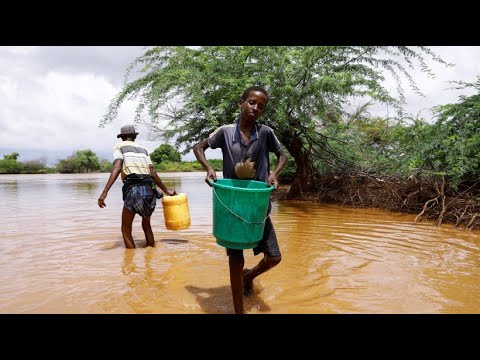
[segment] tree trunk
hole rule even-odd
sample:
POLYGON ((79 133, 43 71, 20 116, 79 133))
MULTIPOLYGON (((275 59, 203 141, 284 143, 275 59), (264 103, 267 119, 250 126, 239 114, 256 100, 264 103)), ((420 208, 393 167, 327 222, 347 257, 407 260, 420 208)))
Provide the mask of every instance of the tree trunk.
POLYGON ((314 177, 313 165, 311 159, 311 153, 304 148, 301 139, 291 134, 292 136, 285 138, 289 141, 284 141, 284 144, 295 160, 296 166, 296 171, 294 179, 289 191, 288 198, 295 198, 310 190, 313 183, 314 177))

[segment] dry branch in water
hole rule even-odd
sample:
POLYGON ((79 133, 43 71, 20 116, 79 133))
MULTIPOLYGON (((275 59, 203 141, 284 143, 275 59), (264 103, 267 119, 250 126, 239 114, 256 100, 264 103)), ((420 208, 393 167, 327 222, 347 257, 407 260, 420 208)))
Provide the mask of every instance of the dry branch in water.
MULTIPOLYGON (((406 179, 395 177, 380 177, 369 174, 355 174, 353 175, 325 177, 316 181, 316 191, 303 194, 299 199, 303 200, 339 204, 360 208, 365 207, 379 208, 396 212, 416 214, 415 223, 421 219, 427 219, 435 222, 438 227, 443 223, 449 223, 464 229, 480 229, 480 189, 479 182, 461 185, 456 189, 449 187, 444 178, 438 179, 419 179, 413 176, 406 179)), ((278 191, 277 198, 282 198, 278 191)))

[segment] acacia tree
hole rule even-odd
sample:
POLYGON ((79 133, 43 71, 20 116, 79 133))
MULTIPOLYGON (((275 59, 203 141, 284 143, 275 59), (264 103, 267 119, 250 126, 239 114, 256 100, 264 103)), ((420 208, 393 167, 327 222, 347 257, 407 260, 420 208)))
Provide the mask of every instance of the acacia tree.
POLYGON ((98 158, 95 152, 89 149, 85 149, 87 150, 82 150, 76 151, 75 157, 75 161, 80 172, 85 172, 89 173, 91 172, 100 170, 101 166, 98 158))
POLYGON ((404 97, 400 75, 404 75, 412 88, 419 91, 407 68, 413 69, 416 63, 422 71, 431 72, 425 60, 425 54, 435 61, 446 63, 426 47, 344 46, 301 47, 297 46, 206 46, 193 48, 183 47, 156 47, 148 50, 127 68, 125 86, 110 103, 106 113, 100 122, 100 126, 110 123, 117 115, 118 109, 125 100, 139 97, 135 121, 139 123, 142 116, 146 111, 150 128, 166 139, 176 138, 177 147, 184 147, 184 154, 219 126, 233 122, 238 115, 240 96, 245 88, 254 84, 263 86, 269 91, 269 103, 261 121, 273 128, 281 141, 295 160, 296 166, 295 179, 291 189, 293 195, 309 189, 315 178, 314 161, 329 162, 338 156, 329 144, 329 138, 321 134, 323 128, 345 115, 345 107, 354 97, 365 97, 394 106, 401 112, 404 97), (384 71, 389 72, 397 81, 398 87, 395 95, 389 94, 382 84, 384 71), (129 74, 138 66, 143 66, 141 76, 128 83, 129 74))
POLYGON ((17 161, 18 156, 19 158, 19 154, 18 152, 14 152, 10 154, 3 155, 5 161, 6 160, 12 160, 17 161))
POLYGON ((79 150, 77 151, 66 159, 60 160, 57 165, 57 170, 61 173, 88 173, 100 170, 101 166, 98 158, 96 153, 89 149, 84 150, 79 150))
POLYGON ((162 144, 153 151, 150 155, 151 159, 154 163, 159 164, 164 161, 179 162, 181 161, 181 154, 172 146, 168 144, 162 144))

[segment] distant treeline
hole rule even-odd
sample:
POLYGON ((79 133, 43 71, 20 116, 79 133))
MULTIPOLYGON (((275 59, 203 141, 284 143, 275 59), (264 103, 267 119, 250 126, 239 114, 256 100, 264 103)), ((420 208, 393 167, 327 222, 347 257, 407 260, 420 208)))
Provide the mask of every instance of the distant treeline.
MULTIPOLYGON (((57 173, 94 173, 111 172, 114 163, 105 159, 100 159, 91 149, 77 151, 66 159, 60 159, 55 166, 51 167, 46 166, 46 159, 41 159, 22 162, 17 160, 20 154, 15 152, 3 156, 3 160, 0 160, 0 174, 34 174, 57 173)), ((179 152, 169 145, 162 145, 151 154, 151 156, 156 172, 181 172, 204 171, 203 167, 196 161, 183 162, 179 152)), ((222 160, 217 159, 208 161, 216 171, 222 171, 222 160)))

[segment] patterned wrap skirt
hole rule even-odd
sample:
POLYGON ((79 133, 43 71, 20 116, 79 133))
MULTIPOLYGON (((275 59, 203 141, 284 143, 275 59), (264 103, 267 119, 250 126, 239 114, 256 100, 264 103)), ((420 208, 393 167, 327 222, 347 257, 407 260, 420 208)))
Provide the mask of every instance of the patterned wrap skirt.
POLYGON ((153 189, 151 185, 145 184, 140 184, 142 185, 131 186, 126 193, 124 197, 124 206, 129 210, 143 217, 150 217, 154 211, 156 204, 157 195, 155 190, 153 189))

